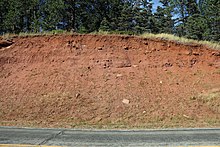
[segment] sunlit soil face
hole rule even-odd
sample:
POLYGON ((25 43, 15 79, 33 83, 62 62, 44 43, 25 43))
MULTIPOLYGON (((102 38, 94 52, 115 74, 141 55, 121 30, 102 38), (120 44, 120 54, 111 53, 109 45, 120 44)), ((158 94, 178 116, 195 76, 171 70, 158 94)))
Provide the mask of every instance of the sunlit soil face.
POLYGON ((55 36, 45 36, 18 38, 13 39, 13 45, 0 48, 0 125, 34 126, 51 127, 85 127, 89 128, 93 127, 104 128, 131 128, 192 127, 206 127, 219 126, 220 120, 220 51, 209 49, 205 47, 197 45, 184 45, 173 42, 124 36, 75 35, 59 35, 55 36))

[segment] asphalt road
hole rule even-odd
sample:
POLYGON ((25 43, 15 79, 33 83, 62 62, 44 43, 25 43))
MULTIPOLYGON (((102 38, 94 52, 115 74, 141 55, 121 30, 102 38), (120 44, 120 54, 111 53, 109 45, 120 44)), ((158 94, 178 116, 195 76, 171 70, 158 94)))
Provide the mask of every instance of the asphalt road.
POLYGON ((18 128, 0 127, 0 144, 20 144, 43 145, 70 146, 132 146, 197 146, 220 145, 220 129, 193 129, 161 130, 119 130, 121 131, 115 130, 78 130, 56 129, 42 129, 22 128, 18 128))

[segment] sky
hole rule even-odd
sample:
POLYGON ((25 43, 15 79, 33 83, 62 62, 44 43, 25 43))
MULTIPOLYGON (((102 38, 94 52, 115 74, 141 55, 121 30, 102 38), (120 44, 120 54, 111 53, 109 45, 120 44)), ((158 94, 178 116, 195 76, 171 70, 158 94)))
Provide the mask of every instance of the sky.
POLYGON ((160 5, 159 2, 159 0, 153 0, 154 5, 153 6, 153 12, 155 12, 157 8, 158 5, 160 5))

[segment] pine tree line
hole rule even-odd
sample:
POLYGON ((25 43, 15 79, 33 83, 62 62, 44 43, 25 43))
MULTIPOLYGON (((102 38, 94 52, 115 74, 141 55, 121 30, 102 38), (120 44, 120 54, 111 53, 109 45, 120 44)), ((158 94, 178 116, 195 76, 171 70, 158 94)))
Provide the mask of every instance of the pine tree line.
POLYGON ((69 30, 67 31, 73 30, 82 33, 87 33, 95 31, 105 31, 134 34, 140 34, 145 32, 154 33, 167 33, 199 40, 207 40, 220 41, 220 0, 160 0, 161 6, 157 7, 156 11, 153 11, 153 0, 82 0, 84 1, 76 0, 0 0, 0 34, 7 33, 34 32, 49 31, 58 29, 69 30))

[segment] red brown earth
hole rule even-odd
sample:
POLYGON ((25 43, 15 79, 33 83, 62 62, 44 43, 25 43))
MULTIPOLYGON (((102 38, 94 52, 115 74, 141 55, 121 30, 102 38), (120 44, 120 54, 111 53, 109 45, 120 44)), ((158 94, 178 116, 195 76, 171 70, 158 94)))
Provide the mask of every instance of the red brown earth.
POLYGON ((220 51, 211 49, 200 45, 185 45, 175 42, 127 36, 76 35, 57 35, 54 36, 17 37, 13 39, 14 45, 0 48, 0 125, 6 125, 48 127, 100 127, 105 128, 130 127, 135 128, 139 127, 143 128, 162 127, 220 127, 220 51))

